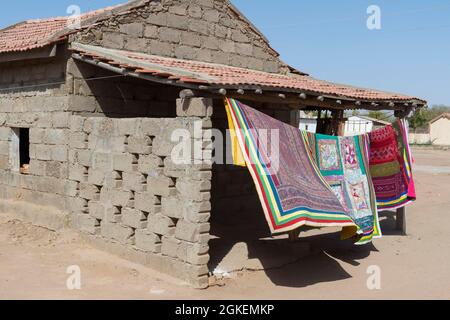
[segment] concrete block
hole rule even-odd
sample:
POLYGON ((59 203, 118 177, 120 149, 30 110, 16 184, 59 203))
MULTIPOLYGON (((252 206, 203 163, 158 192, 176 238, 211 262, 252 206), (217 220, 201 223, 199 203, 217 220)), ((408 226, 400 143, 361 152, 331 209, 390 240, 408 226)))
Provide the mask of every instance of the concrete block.
POLYGON ((102 186, 105 180, 105 172, 101 170, 95 169, 91 167, 88 171, 88 178, 87 182, 90 184, 98 186, 102 186))
POLYGON ((88 142, 87 144, 88 138, 88 137, 86 133, 82 132, 72 132, 69 137, 69 146, 70 148, 81 149, 87 149, 88 147, 88 142))
POLYGON ((202 38, 197 34, 191 32, 185 31, 184 30, 181 34, 180 44, 194 47, 201 47, 202 43, 202 38))
POLYGON ((166 26, 167 24, 167 13, 163 12, 160 12, 156 13, 151 13, 147 19, 147 22, 152 25, 161 26, 166 26))
POLYGON ((98 106, 98 102, 96 98, 97 97, 90 96, 72 95, 69 99, 69 104, 68 111, 81 112, 94 112, 98 106))
POLYGON ((187 15, 187 9, 188 5, 186 4, 182 4, 178 5, 173 5, 169 7, 169 13, 170 13, 182 16, 187 15))
POLYGON ((105 187, 103 187, 100 193, 100 201, 106 203, 110 203, 115 206, 126 207, 130 199, 132 199, 132 194, 130 191, 126 191, 117 189, 112 189, 105 187))
POLYGON ((144 29, 144 25, 141 23, 136 23, 138 22, 134 23, 122 24, 120 26, 120 32, 124 33, 124 34, 136 37, 142 37, 143 35, 144 29))
POLYGON ((157 205, 159 205, 157 198, 151 193, 149 192, 136 192, 135 195, 135 202, 134 204, 136 209, 143 211, 147 213, 152 213, 152 214, 156 213, 155 210, 157 205))
POLYGON ((125 39, 123 35, 116 33, 109 33, 109 32, 103 34, 103 45, 106 47, 116 49, 123 49, 124 47, 124 39, 125 39))
POLYGON ((220 12, 216 10, 211 10, 205 10, 203 16, 203 18, 207 21, 214 23, 215 23, 219 22, 220 18, 220 12))
POLYGON ((130 135, 135 135, 140 133, 141 131, 141 119, 133 118, 129 118, 131 119, 121 119, 117 120, 116 125, 117 135, 121 136, 130 135))
POLYGON ((159 29, 159 38, 161 41, 173 43, 179 43, 181 39, 181 31, 171 28, 163 27, 159 29))
POLYGON ((138 159, 135 156, 131 154, 127 154, 123 153, 124 154, 114 154, 113 157, 113 169, 119 171, 129 172, 133 172, 134 170, 134 165, 138 163, 138 159))
POLYGON ((30 133, 29 131, 30 137, 29 135, 30 143, 40 144, 44 143, 44 138, 46 131, 45 129, 41 128, 30 128, 30 133))
POLYGON ((143 229, 140 229, 135 231, 135 246, 140 250, 147 252, 160 253, 161 251, 161 240, 159 236, 155 234, 143 229))
POLYGON ((155 155, 151 154, 149 155, 142 155, 139 157, 138 164, 138 168, 139 172, 143 173, 148 175, 151 170, 157 169, 162 167, 163 165, 163 160, 159 157, 155 155))
POLYGON ((35 148, 35 156, 37 160, 52 160, 52 151, 50 147, 49 149, 49 146, 41 144, 37 144, 35 148))
POLYGON ((10 143, 7 141, 0 141, 0 155, 3 155, 8 156, 10 151, 10 143))
POLYGON ((91 234, 95 234, 99 233, 100 229, 100 224, 98 220, 93 217, 89 215, 82 214, 78 214, 77 217, 77 225, 80 231, 85 232, 91 234))
POLYGON ((100 188, 97 186, 87 183, 80 183, 79 188, 79 197, 89 200, 99 200, 100 196, 100 188))
POLYGON ((150 154, 152 151, 151 144, 152 146, 152 139, 148 136, 142 137, 130 136, 127 141, 127 146, 126 148, 127 152, 135 154, 150 154))
MULTIPOLYGON (((167 16, 167 26, 171 28, 182 30, 187 30, 190 20, 186 16, 174 14, 169 13, 167 16)), ((161 29, 160 31, 160 36, 161 34, 161 29)))
POLYGON ((191 222, 196 223, 208 222, 210 217, 211 205, 209 201, 198 202, 194 202, 182 200, 176 197, 163 197, 161 201, 162 211, 161 209, 162 214, 169 217, 178 219, 182 218, 186 220, 191 222))
POLYGON ((78 163, 80 165, 88 167, 92 166, 92 161, 93 153, 89 150, 70 150, 69 155, 69 159, 73 161, 74 163, 78 163))
POLYGON ((30 173, 31 175, 44 176, 46 175, 46 161, 42 161, 31 159, 30 162, 30 168, 29 166, 30 173))
POLYGON ((177 116, 182 117, 211 117, 213 110, 213 100, 208 98, 188 98, 184 99, 177 99, 177 116))
POLYGON ((168 177, 162 176, 152 177, 154 176, 148 176, 147 181, 147 191, 150 192, 155 195, 169 197, 167 196, 175 195, 176 191, 174 187, 174 180, 168 177))
POLYGON ((12 134, 12 130, 10 128, 4 127, 0 127, 0 140, 6 141, 10 141, 11 139, 12 134))
POLYGON ((205 195, 202 195, 202 192, 207 192, 211 190, 211 181, 207 180, 193 180, 189 178, 181 178, 177 179, 176 188, 180 194, 182 198, 200 202, 205 199, 205 195))
POLYGON ((161 214, 150 214, 148 217, 148 226, 147 228, 154 233, 160 235, 173 235, 175 230, 174 229, 175 224, 174 224, 173 220, 161 214))
POLYGON ((115 240, 122 244, 129 244, 133 242, 132 236, 133 237, 134 236, 134 232, 132 228, 115 223, 111 223, 103 222, 101 225, 101 234, 103 237, 115 240))
POLYGON ((209 232, 211 226, 207 223, 200 224, 188 222, 188 221, 182 219, 177 222, 175 234, 176 238, 182 240, 190 242, 198 242, 200 238, 200 234, 209 232))
POLYGON ((85 121, 85 117, 80 116, 76 115, 72 115, 71 117, 70 115, 69 125, 70 131, 73 132, 79 132, 83 131, 84 121, 85 121))
POLYGON ((188 9, 188 13, 190 17, 195 18, 202 18, 203 12, 202 8, 199 6, 194 4, 190 4, 188 9))
POLYGON ((82 182, 86 182, 88 175, 88 168, 84 166, 77 164, 70 164, 68 169, 69 175, 69 179, 72 180, 82 182))
POLYGON ((147 218, 145 214, 142 211, 130 208, 123 208, 122 211, 122 215, 121 220, 124 225, 137 229, 145 229, 147 225, 147 218))
POLYGON ((68 174, 68 165, 65 163, 54 161, 49 161, 45 162, 45 175, 48 176, 58 178, 67 178, 68 174))
POLYGON ((69 128, 69 124, 70 118, 71 116, 69 112, 53 112, 51 116, 52 118, 52 124, 53 128, 69 128))
POLYGON ((143 191, 146 181, 144 176, 140 173, 134 173, 124 172, 122 176, 123 180, 123 188, 124 190, 143 191))
POLYGON ((199 49, 188 46, 184 46, 180 45, 181 46, 176 46, 175 49, 174 54, 176 58, 181 59, 186 59, 191 60, 195 59, 196 56, 198 52, 198 50, 199 49))
POLYGON ((55 145, 51 146, 48 146, 48 147, 51 151, 51 160, 55 161, 66 162, 68 158, 68 149, 66 145, 55 145))
POLYGON ((148 25, 145 27, 144 36, 144 37, 148 38, 152 38, 154 39, 158 38, 158 27, 156 26, 148 25))
POLYGON ((178 240, 171 237, 162 237, 162 242, 161 253, 164 255, 176 258, 178 257, 178 246, 182 243, 178 240))
POLYGON ((185 242, 181 242, 178 246, 177 251, 177 257, 182 261, 195 265, 204 265, 208 263, 210 259, 208 252, 210 247, 206 244, 189 243, 185 242))
POLYGON ((88 205, 88 200, 77 197, 72 197, 67 199, 67 210, 71 213, 82 214, 86 214, 89 212, 88 205))
POLYGON ((92 168, 93 168, 100 171, 107 172, 111 172, 113 169, 113 156, 111 153, 103 152, 94 152, 92 158, 92 168))

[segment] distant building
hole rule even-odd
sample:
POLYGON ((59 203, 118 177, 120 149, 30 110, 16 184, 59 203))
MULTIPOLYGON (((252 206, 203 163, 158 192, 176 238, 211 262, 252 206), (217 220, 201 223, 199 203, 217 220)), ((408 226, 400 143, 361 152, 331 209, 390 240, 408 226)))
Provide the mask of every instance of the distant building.
POLYGON ((300 113, 299 126, 300 130, 307 131, 312 133, 316 133, 317 127, 317 117, 308 114, 303 111, 300 111, 300 113))
POLYGON ((358 115, 359 116, 354 116, 347 118, 349 119, 345 122, 345 126, 344 135, 347 136, 351 136, 364 134, 385 126, 391 123, 381 120, 380 120, 366 116, 358 115))
POLYGON ((429 122, 430 141, 434 145, 446 145, 446 146, 450 145, 450 113, 444 113, 429 122))

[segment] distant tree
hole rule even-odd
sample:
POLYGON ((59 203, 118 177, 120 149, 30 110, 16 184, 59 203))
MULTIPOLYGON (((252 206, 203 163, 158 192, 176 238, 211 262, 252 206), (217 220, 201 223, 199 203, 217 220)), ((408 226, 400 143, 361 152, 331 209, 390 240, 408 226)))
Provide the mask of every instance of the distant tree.
POLYGON ((352 111, 352 116, 356 116, 360 115, 360 111, 355 109, 355 110, 352 111))
POLYGON ((380 120, 385 120, 387 116, 386 114, 381 111, 371 111, 368 113, 368 117, 369 117, 380 120))
POLYGON ((435 105, 430 108, 424 109, 426 108, 423 108, 417 109, 409 119, 410 126, 412 129, 416 129, 421 128, 426 126, 428 122, 442 114, 448 112, 450 112, 450 106, 442 105, 435 105))
POLYGON ((421 109, 417 109, 413 114, 408 120, 409 120, 410 127, 415 130, 416 129, 423 127, 431 120, 430 114, 428 110, 421 109))

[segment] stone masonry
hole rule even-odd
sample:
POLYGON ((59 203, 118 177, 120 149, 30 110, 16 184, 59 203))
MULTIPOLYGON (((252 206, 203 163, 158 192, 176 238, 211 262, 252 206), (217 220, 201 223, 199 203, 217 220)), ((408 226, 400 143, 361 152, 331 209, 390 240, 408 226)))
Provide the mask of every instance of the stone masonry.
POLYGON ((147 6, 135 9, 129 14, 111 18, 94 27, 88 29, 74 35, 72 40, 87 44, 101 46, 108 48, 141 52, 155 55, 223 64, 275 73, 288 72, 287 66, 280 60, 277 52, 273 50, 263 36, 254 30, 251 26, 232 10, 228 2, 224 0, 159 0, 150 2, 147 6))

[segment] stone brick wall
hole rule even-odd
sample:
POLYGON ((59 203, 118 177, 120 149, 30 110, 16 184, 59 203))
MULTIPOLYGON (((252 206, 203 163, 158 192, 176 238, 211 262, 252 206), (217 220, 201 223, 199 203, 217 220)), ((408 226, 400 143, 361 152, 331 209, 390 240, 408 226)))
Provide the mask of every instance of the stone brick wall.
POLYGON ((193 134, 195 122, 199 121, 200 129, 207 129, 211 122, 196 112, 185 117, 188 107, 181 118, 142 118, 116 119, 96 117, 73 116, 70 124, 69 159, 69 180, 77 184, 78 197, 72 198, 74 226, 91 237, 99 238, 116 244, 129 251, 146 255, 146 260, 150 259, 152 267, 186 280, 196 287, 204 288, 208 285, 208 254, 211 179, 211 166, 207 164, 191 165, 176 165, 171 158, 172 149, 175 144, 170 140, 174 129, 185 129, 193 134))
POLYGON ((203 133, 211 127, 210 117, 212 112, 211 101, 206 99, 177 100, 180 88, 153 84, 146 81, 119 77, 115 74, 86 64, 68 60, 68 77, 74 86, 69 103, 73 115, 70 120, 68 145, 69 153, 68 173, 70 181, 77 184, 77 196, 69 199, 73 226, 84 234, 86 239, 108 250, 182 279, 199 288, 203 288, 208 285, 209 237, 211 165, 179 165, 172 162, 171 155, 174 144, 170 139, 175 129, 186 129, 192 136, 192 141, 204 139, 194 136, 195 125, 203 133), (94 78, 102 78, 94 81, 85 81, 94 78))
MULTIPOLYGON (((55 208, 60 215, 66 217, 70 226, 79 230, 86 239, 114 253, 123 254, 128 258, 184 280, 196 287, 203 288, 208 285, 208 254, 211 176, 211 164, 185 165, 175 164, 171 159, 172 146, 171 136, 174 129, 185 129, 193 134, 196 123, 201 135, 211 127, 212 102, 208 99, 176 100, 180 89, 155 85, 145 81, 122 78, 103 70, 69 60, 38 62, 45 75, 32 74, 27 89, 23 88, 22 67, 27 68, 25 63, 0 66, 2 76, 7 79, 2 87, 9 89, 0 91, 0 198, 20 203, 33 204, 43 209, 27 207, 27 216, 39 215, 43 220, 55 208), (13 127, 30 128, 30 173, 25 175, 11 170, 10 161, 11 136, 13 127), (49 75, 61 72, 60 78, 53 81, 49 75), (4 73, 11 73, 16 82, 8 77, 4 73)), ((201 148, 206 148, 204 138, 192 135, 192 142, 200 142, 201 148)), ((30 69, 37 62, 30 61, 30 69)))
POLYGON ((76 114, 84 114, 92 116, 99 116, 117 118, 144 117, 176 117, 176 102, 180 89, 175 87, 161 85, 147 81, 126 77, 85 63, 69 59, 67 65, 67 70, 68 86, 70 89, 70 106, 69 110, 76 114))
POLYGON ((93 27, 74 35, 71 40, 87 44, 101 46, 114 49, 120 49, 170 57, 223 64, 275 73, 282 72, 288 72, 286 65, 278 59, 278 55, 268 44, 259 33, 255 32, 245 21, 230 8, 227 0, 159 0, 150 2, 147 6, 133 10, 129 13, 111 18, 93 27))
POLYGON ((65 59, 62 53, 56 58, 45 60, 33 60, 1 64, 0 69, 0 185, 1 198, 6 199, 24 200, 38 205, 55 207, 61 210, 67 210, 66 197, 75 195, 76 191, 75 184, 67 182, 67 156, 68 126, 70 115, 67 111, 69 103, 65 81, 65 59), (30 128, 30 175, 22 175, 12 170, 10 160, 12 128, 30 128))

